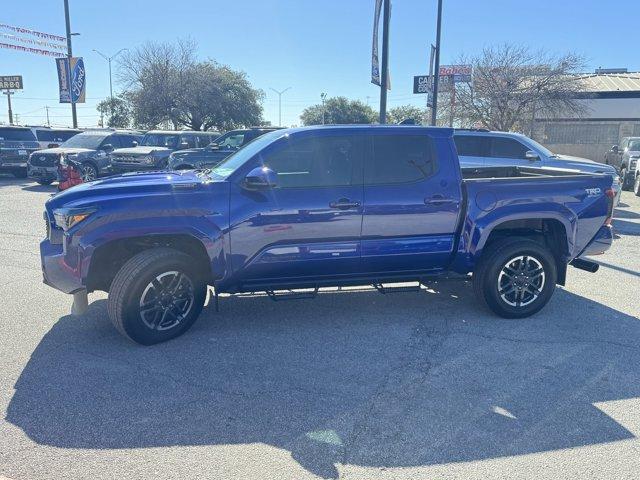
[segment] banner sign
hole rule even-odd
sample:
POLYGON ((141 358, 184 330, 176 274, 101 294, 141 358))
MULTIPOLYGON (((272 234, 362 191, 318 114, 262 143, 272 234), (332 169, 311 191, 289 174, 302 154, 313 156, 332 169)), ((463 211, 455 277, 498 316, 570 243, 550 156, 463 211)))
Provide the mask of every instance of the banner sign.
POLYGON ((63 52, 65 52, 67 47, 63 45, 52 42, 41 40, 26 38, 17 36, 12 34, 4 33, 0 32, 0 36, 8 41, 15 42, 32 45, 36 45, 49 48, 63 52))
POLYGON ((65 57, 56 59, 59 85, 59 98, 60 103, 85 103, 86 73, 82 57, 65 57))
POLYGON ((371 83, 381 86, 379 59, 379 49, 378 47, 379 43, 378 39, 379 27, 382 5, 382 0, 376 0, 375 7, 374 18, 373 33, 372 54, 371 83))
POLYGON ((2 43, 0 43, 0 48, 10 49, 13 50, 42 55, 46 56, 59 57, 62 52, 57 52, 46 50, 28 47, 17 45, 2 43))
POLYGON ((12 76, 0 76, 0 89, 4 89, 21 90, 23 89, 23 80, 21 75, 16 75, 12 76))
POLYGON ((66 37, 46 33, 24 28, 9 25, 0 23, 0 29, 7 30, 17 33, 22 34, 26 34, 38 37, 39 38, 65 43, 66 41, 66 37))

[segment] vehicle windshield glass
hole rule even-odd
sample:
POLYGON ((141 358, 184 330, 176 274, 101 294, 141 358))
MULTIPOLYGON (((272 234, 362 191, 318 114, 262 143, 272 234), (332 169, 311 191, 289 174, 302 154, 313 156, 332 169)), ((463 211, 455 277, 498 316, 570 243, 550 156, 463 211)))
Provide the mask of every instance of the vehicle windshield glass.
POLYGON ((225 178, 229 176, 237 169, 250 159, 263 148, 284 134, 282 130, 277 130, 258 137, 250 142, 245 146, 230 156, 215 168, 212 170, 212 174, 225 178))
POLYGON ((36 141, 35 136, 31 130, 27 128, 0 128, 0 142, 5 141, 36 141))
POLYGON ((640 140, 631 140, 629 143, 628 150, 631 151, 640 151, 640 140))
POLYGON ((244 132, 232 132, 227 133, 216 139, 213 141, 221 148, 238 148, 242 144, 245 135, 244 132))
POLYGON ((66 147, 75 148, 97 149, 103 141, 108 135, 91 133, 83 133, 76 135, 61 144, 61 147, 68 148, 66 147))
POLYGON ((144 136, 141 145, 144 146, 152 146, 159 147, 176 148, 178 144, 179 134, 171 134, 153 133, 149 133, 144 136))

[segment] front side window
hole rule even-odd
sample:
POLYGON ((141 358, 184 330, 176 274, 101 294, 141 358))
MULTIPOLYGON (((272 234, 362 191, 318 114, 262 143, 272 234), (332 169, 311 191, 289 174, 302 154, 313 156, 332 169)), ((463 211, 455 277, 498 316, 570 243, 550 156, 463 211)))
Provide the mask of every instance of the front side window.
POLYGON ((492 142, 491 157, 496 158, 526 159, 525 153, 529 149, 519 142, 509 138, 505 138, 493 137, 492 142))
POLYGON ((151 133, 145 135, 142 141, 142 145, 145 146, 165 147, 169 148, 174 149, 178 146, 179 135, 173 134, 151 133))
POLYGON ((378 135, 373 137, 373 156, 370 160, 365 162, 365 183, 370 185, 375 184, 399 184, 419 181, 430 176, 435 173, 436 167, 435 155, 431 139, 425 135, 378 135))
POLYGON ((286 144, 262 158, 264 165, 275 171, 278 175, 278 187, 283 188, 346 186, 358 183, 356 171, 361 164, 363 137, 340 135, 336 136, 309 137, 300 139, 286 139, 286 144))
POLYGON ((221 148, 238 148, 242 145, 244 141, 245 135, 244 133, 236 133, 230 132, 224 135, 215 141, 221 148))

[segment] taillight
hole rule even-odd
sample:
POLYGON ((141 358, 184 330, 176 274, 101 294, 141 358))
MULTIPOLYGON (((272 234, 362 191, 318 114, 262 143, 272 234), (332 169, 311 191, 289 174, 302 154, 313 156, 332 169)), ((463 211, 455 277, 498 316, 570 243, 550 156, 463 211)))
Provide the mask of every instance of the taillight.
POLYGON ((605 192, 605 194, 608 198, 613 199, 614 199, 616 194, 614 190, 612 189, 607 189, 605 192))
POLYGON ((609 200, 608 213, 608 215, 604 223, 605 226, 611 226, 613 218, 614 203, 614 199, 616 195, 616 192, 612 189, 607 189, 606 191, 605 189, 605 194, 609 200))

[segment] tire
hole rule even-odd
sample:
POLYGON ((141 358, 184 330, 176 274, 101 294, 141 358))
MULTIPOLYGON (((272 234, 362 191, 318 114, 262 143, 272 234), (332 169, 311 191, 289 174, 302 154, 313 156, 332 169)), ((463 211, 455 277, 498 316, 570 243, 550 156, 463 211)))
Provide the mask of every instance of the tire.
POLYGON ((547 304, 555 289, 557 277, 556 259, 553 254, 547 247, 527 238, 516 237, 498 240, 485 249, 473 275, 473 283, 475 292, 480 301, 497 315, 506 318, 523 318, 535 314, 547 304), (519 270, 524 264, 525 270, 519 270))
POLYGON ((622 186, 622 190, 624 191, 628 191, 632 190, 632 188, 633 184, 630 182, 630 178, 627 174, 626 169, 621 170, 622 186))
POLYGON ((109 316, 116 329, 124 336, 137 343, 144 345, 150 345, 166 341, 182 335, 193 325, 202 310, 206 294, 206 283, 200 274, 193 258, 179 251, 168 248, 154 248, 137 254, 125 263, 112 282, 108 297, 108 310, 109 316), (141 311, 141 306, 146 303, 150 305, 145 311, 141 311), (165 291, 166 297, 158 294, 165 291))
POLYGON ((12 173, 15 178, 27 178, 27 171, 25 168, 24 170, 20 169, 21 170, 14 170, 12 173))
POLYGON ((636 196, 640 197, 640 173, 636 173, 635 181, 633 190, 636 196))
POLYGON ((53 181, 54 180, 37 180, 37 183, 41 185, 46 186, 50 185, 53 181))
POLYGON ((98 174, 99 176, 98 170, 96 166, 90 163, 83 163, 81 169, 82 169, 80 173, 83 181, 85 183, 98 179, 98 174))

